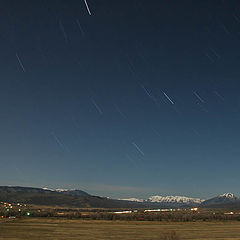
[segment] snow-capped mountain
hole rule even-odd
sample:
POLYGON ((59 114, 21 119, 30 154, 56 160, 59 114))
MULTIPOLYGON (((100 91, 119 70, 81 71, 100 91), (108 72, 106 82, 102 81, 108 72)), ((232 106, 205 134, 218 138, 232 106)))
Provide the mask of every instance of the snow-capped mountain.
POLYGON ((200 204, 205 200, 202 200, 198 198, 193 198, 182 196, 165 196, 167 197, 159 196, 152 196, 146 201, 150 202, 163 203, 169 203, 186 204, 200 204))
POLYGON ((81 190, 73 189, 55 189, 55 190, 45 187, 41 188, 45 191, 57 192, 58 193, 66 194, 74 196, 87 196, 90 195, 86 192, 81 190))
POLYGON ((73 189, 57 189, 54 191, 64 194, 68 194, 74 196, 85 196, 89 195, 89 194, 81 190, 73 189))
POLYGON ((43 187, 42 189, 46 191, 56 191, 47 187, 43 187))
POLYGON ((54 191, 60 192, 64 192, 70 190, 68 189, 57 189, 54 191))
POLYGON ((233 199, 237 198, 234 194, 230 193, 224 193, 226 194, 219 195, 219 197, 231 199, 233 199))
POLYGON ((191 206, 195 205, 199 205, 205 200, 202 200, 198 198, 193 198, 182 196, 160 196, 156 195, 158 196, 152 196, 145 200, 143 199, 133 198, 117 199, 119 200, 130 201, 143 203, 145 204, 170 206, 180 206, 187 205, 191 206))
POLYGON ((223 194, 213 198, 207 200, 202 203, 202 206, 210 206, 214 205, 227 204, 236 202, 240 201, 240 199, 233 194, 231 193, 227 193, 223 194))
POLYGON ((143 199, 133 198, 127 198, 125 199, 117 199, 120 200, 127 201, 140 202, 144 202, 144 200, 143 199))

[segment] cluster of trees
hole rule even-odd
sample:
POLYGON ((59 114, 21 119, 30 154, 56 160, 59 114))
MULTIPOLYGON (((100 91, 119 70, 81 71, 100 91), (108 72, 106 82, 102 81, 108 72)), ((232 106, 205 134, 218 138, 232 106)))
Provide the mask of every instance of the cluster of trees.
POLYGON ((33 217, 62 217, 74 219, 104 220, 125 220, 129 221, 133 220, 144 221, 177 221, 181 222, 200 221, 218 221, 235 220, 240 221, 240 214, 232 214, 227 215, 222 211, 215 213, 211 210, 207 211, 194 212, 190 211, 185 211, 163 212, 149 212, 145 213, 141 210, 137 212, 131 213, 116 214, 113 209, 111 213, 106 209, 56 209, 52 208, 42 209, 37 209, 32 208, 28 209, 25 209, 19 212, 17 209, 11 209, 9 212, 4 209, 0 209, 0 216, 7 216, 5 217, 14 216, 27 216, 28 213, 30 213, 29 215, 33 217))
POLYGON ((178 213, 174 212, 174 213, 132 213, 123 214, 105 213, 98 213, 90 214, 86 215, 81 213, 75 213, 74 215, 70 215, 67 217, 74 218, 90 219, 95 220, 125 220, 129 221, 133 220, 146 221, 173 221, 180 222, 201 221, 218 221, 235 220, 240 221, 240 215, 235 214, 233 215, 215 214, 208 212, 210 213, 198 214, 191 214, 190 212, 184 213, 178 213))

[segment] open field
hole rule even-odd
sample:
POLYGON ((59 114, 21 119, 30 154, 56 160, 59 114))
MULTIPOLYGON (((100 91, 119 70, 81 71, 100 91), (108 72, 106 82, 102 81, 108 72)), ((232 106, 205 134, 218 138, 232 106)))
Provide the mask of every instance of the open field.
POLYGON ((21 240, 31 239, 32 240, 42 239, 47 240, 66 240, 70 239, 97 240, 104 240, 108 239, 121 240, 134 240, 145 239, 143 240, 168 239, 163 237, 164 233, 174 230, 179 235, 180 239, 229 239, 240 239, 240 222, 236 221, 218 222, 161 222, 139 221, 104 221, 100 220, 96 221, 92 220, 75 220, 61 219, 39 218, 27 218, 25 219, 8 219, 0 220, 0 239, 21 240))

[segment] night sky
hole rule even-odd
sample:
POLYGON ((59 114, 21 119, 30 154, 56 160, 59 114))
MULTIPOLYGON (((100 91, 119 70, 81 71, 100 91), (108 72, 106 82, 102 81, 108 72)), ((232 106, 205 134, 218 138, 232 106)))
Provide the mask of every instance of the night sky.
POLYGON ((240 193, 239 185, 240 177, 240 139, 239 135, 240 105, 240 1, 201 0, 197 1, 167 0, 80 0, 1 0, 0 11, 0 185, 13 185, 58 188, 78 188, 93 194, 115 197, 147 197, 154 194, 165 195, 182 195, 205 198, 226 192, 240 193))

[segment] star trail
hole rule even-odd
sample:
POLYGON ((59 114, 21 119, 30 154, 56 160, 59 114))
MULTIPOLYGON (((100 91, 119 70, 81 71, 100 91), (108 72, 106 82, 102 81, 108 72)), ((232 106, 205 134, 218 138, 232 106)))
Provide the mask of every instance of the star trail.
POLYGON ((239 77, 240 6, 238 1, 177 1, 131 0, 102 1, 86 0, 32 1, 2 0, 1 4, 0 25, 0 61, 1 75, 0 127, 1 159, 0 180, 2 185, 48 186, 52 188, 84 188, 91 192, 92 186, 100 186, 95 194, 118 197, 131 195, 131 191, 117 192, 118 187, 122 189, 142 188, 139 196, 145 198, 153 187, 160 194, 182 194, 205 198, 215 192, 232 192, 239 193, 239 153, 240 88, 239 77), (102 186, 116 186, 116 191, 109 191, 102 186))

